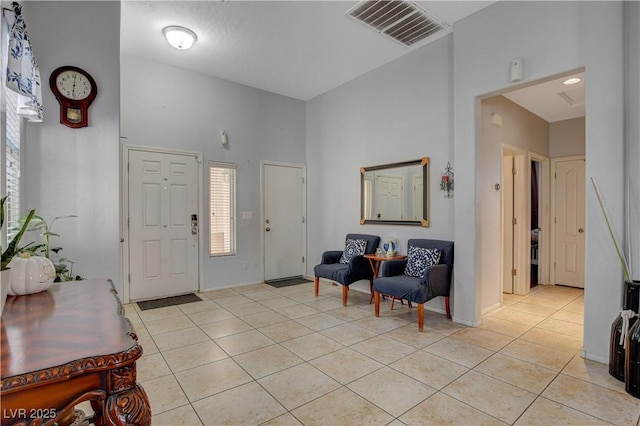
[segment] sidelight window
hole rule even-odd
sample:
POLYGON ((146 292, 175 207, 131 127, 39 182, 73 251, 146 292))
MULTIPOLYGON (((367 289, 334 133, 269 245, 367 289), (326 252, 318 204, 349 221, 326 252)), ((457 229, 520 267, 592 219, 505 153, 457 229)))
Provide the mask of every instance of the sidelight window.
POLYGON ((230 255, 235 254, 235 198, 236 164, 209 162, 209 169, 210 201, 210 256, 230 255))

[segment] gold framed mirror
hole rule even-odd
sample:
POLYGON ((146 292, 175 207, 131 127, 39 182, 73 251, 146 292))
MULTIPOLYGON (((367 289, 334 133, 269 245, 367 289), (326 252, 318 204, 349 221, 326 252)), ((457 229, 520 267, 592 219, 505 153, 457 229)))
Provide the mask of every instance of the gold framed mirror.
POLYGON ((392 224, 411 225, 429 227, 429 156, 417 160, 366 167, 360 167, 361 179, 361 224, 392 224))

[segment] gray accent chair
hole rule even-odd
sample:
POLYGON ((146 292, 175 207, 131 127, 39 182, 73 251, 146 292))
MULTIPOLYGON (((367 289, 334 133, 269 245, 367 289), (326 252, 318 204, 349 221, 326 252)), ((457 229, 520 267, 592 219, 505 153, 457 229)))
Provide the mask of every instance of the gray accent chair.
MULTIPOLYGON (((373 271, 368 260, 361 255, 354 256, 348 264, 339 263, 343 250, 324 251, 321 263, 314 267, 315 283, 315 296, 319 296, 319 279, 324 278, 342 285, 342 296, 343 306, 347 306, 347 298, 349 285, 360 280, 369 280, 371 295, 373 295, 373 271)), ((347 239, 361 239, 366 241, 365 254, 374 254, 379 245, 380 241, 380 236, 364 234, 347 234, 345 240, 345 246, 347 239)))
POLYGON ((383 264, 381 277, 374 280, 373 286, 375 306, 375 315, 379 317, 380 295, 387 295, 395 298, 407 300, 418 305, 418 329, 423 332, 424 324, 424 303, 436 297, 441 296, 445 297, 445 305, 447 318, 451 318, 449 298, 454 259, 454 243, 450 241, 423 239, 409 239, 407 247, 414 246, 426 248, 437 248, 441 253, 439 264, 427 267, 423 276, 419 277, 405 275, 406 259, 388 261, 383 264))

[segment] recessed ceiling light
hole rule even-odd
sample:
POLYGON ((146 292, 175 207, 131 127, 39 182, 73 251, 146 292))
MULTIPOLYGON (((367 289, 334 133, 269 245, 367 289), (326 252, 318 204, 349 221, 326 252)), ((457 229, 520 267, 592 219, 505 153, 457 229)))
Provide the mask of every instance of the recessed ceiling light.
POLYGON ((575 77, 567 79, 562 83, 565 85, 572 85, 580 82, 582 80, 579 78, 575 77))
POLYGON ((163 29, 163 33, 165 36, 169 44, 173 47, 180 50, 185 50, 190 48, 194 43, 198 39, 195 33, 189 29, 184 27, 178 26, 168 26, 163 29))

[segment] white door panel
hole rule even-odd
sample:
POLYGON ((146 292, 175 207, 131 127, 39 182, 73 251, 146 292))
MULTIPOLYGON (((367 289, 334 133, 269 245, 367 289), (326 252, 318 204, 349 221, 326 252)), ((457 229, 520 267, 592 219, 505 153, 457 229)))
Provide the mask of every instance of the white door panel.
POLYGON ((198 278, 198 233, 192 234, 191 215, 198 213, 198 195, 197 162, 194 156, 131 150, 129 154, 129 236, 130 300, 137 300, 157 298, 197 291, 199 287, 198 278))
POLYGON ((556 162, 555 175, 555 204, 556 208, 555 215, 556 226, 555 265, 555 283, 584 288, 585 226, 585 164, 583 159, 556 162))
POLYGON ((272 165, 264 165, 264 237, 265 281, 304 275, 303 259, 304 253, 304 222, 304 198, 303 169, 299 167, 272 165))
POLYGON ((514 176, 511 171, 514 167, 514 156, 508 155, 503 156, 503 177, 502 181, 503 191, 502 190, 503 197, 502 201, 503 205, 503 222, 502 226, 503 232, 503 265, 502 292, 510 294, 514 293, 514 277, 513 273, 514 265, 514 220, 515 215, 514 210, 514 176))

